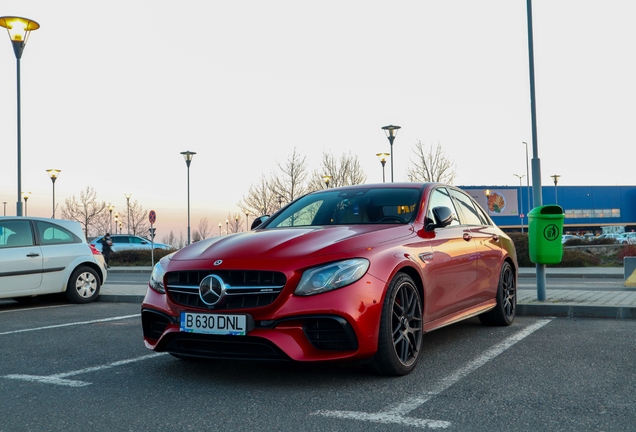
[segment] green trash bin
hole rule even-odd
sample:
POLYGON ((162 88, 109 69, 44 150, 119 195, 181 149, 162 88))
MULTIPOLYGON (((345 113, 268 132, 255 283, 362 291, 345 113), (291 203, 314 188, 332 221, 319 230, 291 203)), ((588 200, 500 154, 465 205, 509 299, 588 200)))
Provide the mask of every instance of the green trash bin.
POLYGON ((555 205, 546 205, 533 208, 528 214, 529 253, 531 261, 537 264, 557 264, 561 262, 563 256, 562 235, 565 214, 564 216, 562 207, 555 205))

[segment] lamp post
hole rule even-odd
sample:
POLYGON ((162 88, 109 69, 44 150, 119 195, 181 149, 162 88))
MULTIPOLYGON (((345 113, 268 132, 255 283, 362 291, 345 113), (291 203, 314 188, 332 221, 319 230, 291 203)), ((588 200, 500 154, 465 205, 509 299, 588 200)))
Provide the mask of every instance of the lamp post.
POLYGON ((112 214, 114 207, 110 203, 108 207, 109 213, 109 233, 112 232, 112 214))
POLYGON ((4 216, 6 216, 6 206, 7 202, 3 202, 4 212, 4 216))
POLYGON ((557 189, 558 180, 560 177, 560 175, 551 175, 553 176, 549 176, 553 179, 555 187, 555 204, 559 205, 558 204, 558 200, 557 189))
POLYGON ((521 231, 522 235, 524 232, 523 207, 522 198, 521 200, 522 186, 522 178, 526 176, 525 175, 521 175, 513 174, 514 176, 518 177, 520 182, 519 192, 520 200, 519 198, 520 204, 520 209, 521 227, 521 231))
POLYGON ((329 184, 332 177, 328 175, 324 175, 322 176, 325 183, 327 189, 329 188, 329 184))
POLYGON ((226 226, 226 234, 229 234, 229 219, 226 218, 226 222, 225 220, 226 226))
POLYGON ((124 194, 125 197, 127 201, 127 215, 128 213, 127 222, 127 231, 130 236, 130 205, 129 201, 132 195, 133 194, 124 194))
POLYGON ((25 46, 31 31, 39 29, 39 23, 26 18, 6 16, 0 18, 0 26, 7 29, 14 51, 16 58, 17 94, 17 193, 16 216, 22 216, 21 189, 22 188, 21 181, 21 97, 20 74, 20 60, 25 46))
POLYGON ((219 232, 219 237, 221 234, 221 230, 222 224, 220 223, 218 224, 219 232))
POLYGON ((249 211, 245 210, 246 220, 246 231, 250 230, 249 229, 248 221, 249 215, 249 211))
POLYGON ((385 170, 386 158, 391 155, 388 153, 379 153, 375 155, 380 158, 381 166, 382 164, 382 168, 383 184, 385 181, 385 170))
POLYGON ((24 192, 23 191, 22 196, 24 200, 24 216, 28 216, 27 211, 27 203, 28 199, 30 196, 31 192, 24 192))
POLYGON ((61 170, 53 169, 50 169, 46 170, 50 177, 52 181, 52 203, 53 205, 52 218, 55 218, 55 212, 56 208, 55 203, 55 182, 61 170))
POLYGON ((180 153, 184 157, 187 167, 187 238, 188 246, 191 242, 191 237, 190 232, 191 234, 190 217, 190 174, 189 176, 191 162, 196 152, 186 151, 180 153))
MULTIPOLYGON (((382 129, 386 131, 385 132, 388 139, 390 143, 391 153, 391 155, 393 155, 394 154, 392 148, 394 140, 398 130, 402 127, 399 126, 390 125, 382 127, 382 129)), ((394 157, 393 156, 391 156, 391 182, 395 181, 394 180, 393 169, 393 161, 394 157)))
POLYGON ((115 234, 117 234, 117 229, 119 221, 119 214, 120 213, 116 212, 114 217, 115 225, 115 234))
POLYGON ((529 171, 528 150, 528 146, 527 142, 523 142, 521 143, 525 145, 526 155, 526 175, 527 195, 528 211, 530 211, 533 207, 531 203, 530 196, 530 178, 529 171))

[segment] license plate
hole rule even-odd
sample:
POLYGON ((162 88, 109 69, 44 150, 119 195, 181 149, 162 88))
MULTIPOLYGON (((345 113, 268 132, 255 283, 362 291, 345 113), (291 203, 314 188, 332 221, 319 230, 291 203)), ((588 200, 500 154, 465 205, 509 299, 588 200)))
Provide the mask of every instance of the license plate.
POLYGON ((180 331, 183 332, 209 334, 243 336, 247 333, 247 315, 205 314, 182 312, 180 316, 180 331))

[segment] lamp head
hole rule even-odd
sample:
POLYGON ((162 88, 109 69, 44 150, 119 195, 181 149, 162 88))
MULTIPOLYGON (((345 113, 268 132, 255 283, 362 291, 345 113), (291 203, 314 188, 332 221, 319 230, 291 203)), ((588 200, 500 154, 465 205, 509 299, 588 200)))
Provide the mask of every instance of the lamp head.
POLYGON ((386 131, 385 132, 390 141, 392 142, 396 135, 398 130, 402 127, 399 126, 391 125, 390 125, 382 127, 382 129, 386 131))

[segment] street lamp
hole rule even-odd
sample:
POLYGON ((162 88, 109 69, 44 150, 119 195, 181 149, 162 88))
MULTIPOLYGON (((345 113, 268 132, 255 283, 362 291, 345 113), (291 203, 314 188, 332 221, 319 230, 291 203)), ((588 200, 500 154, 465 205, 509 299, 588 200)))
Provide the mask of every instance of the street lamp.
POLYGON ((25 206, 24 211, 24 216, 27 216, 27 203, 28 199, 30 196, 31 192, 23 192, 22 195, 25 204, 23 205, 25 206))
MULTIPOLYGON (((402 127, 399 126, 390 125, 382 127, 382 129, 386 131, 385 132, 390 143, 391 153, 393 155, 393 151, 392 148, 394 140, 398 130, 402 127)), ((393 169, 393 161, 394 157, 392 156, 391 159, 391 182, 395 181, 394 180, 393 169)))
POLYGON ((128 215, 127 222, 127 229, 129 236, 130 234, 130 205, 129 201, 132 195, 133 194, 126 194, 124 195, 127 201, 127 211, 128 215))
POLYGON ((110 204, 109 204, 108 208, 110 216, 109 219, 109 233, 112 232, 112 213, 114 208, 115 207, 110 204))
POLYGON ((560 177, 560 175, 551 175, 553 176, 549 176, 553 179, 555 187, 555 204, 559 205, 558 204, 557 188, 558 180, 560 177))
POLYGON ((61 170, 53 169, 49 169, 47 170, 46 170, 50 177, 52 181, 52 188, 53 186, 52 192, 53 192, 52 196, 53 210, 52 214, 52 218, 55 218, 55 212, 56 208, 55 203, 55 182, 61 170))
POLYGON ((376 154, 380 159, 380 161, 382 166, 383 184, 385 181, 385 170, 386 158, 391 155, 388 153, 380 153, 376 154))
POLYGON ((116 212, 114 217, 115 225, 115 232, 117 235, 117 229, 119 222, 119 214, 120 213, 116 212))
POLYGON ((4 212, 4 216, 6 216, 6 206, 7 202, 3 202, 4 212))
POLYGON ((191 234, 190 236, 191 231, 190 220, 190 177, 189 173, 190 169, 190 165, 194 155, 197 152, 185 151, 180 153, 184 157, 187 167, 187 239, 188 245, 190 244, 191 234))
POLYGON ((250 230, 249 229, 248 220, 249 215, 249 211, 245 210, 246 220, 246 231, 250 230))
POLYGON ((0 18, 0 26, 7 29, 14 51, 16 58, 17 94, 17 193, 16 216, 22 216, 21 191, 21 99, 20 76, 20 60, 25 46, 31 31, 39 29, 39 23, 26 18, 6 16, 0 18))
POLYGON ((520 204, 520 209, 521 227, 521 231, 522 235, 524 232, 523 207, 522 198, 521 200, 522 186, 522 178, 526 176, 525 175, 521 175, 513 174, 514 176, 518 177, 520 182, 519 192, 520 200, 519 198, 520 204))
POLYGON ((219 237, 221 234, 221 229, 222 225, 220 222, 218 226, 219 230, 219 237))
POLYGON ((229 234, 229 219, 226 218, 226 222, 225 220, 226 226, 226 234, 229 234))
POLYGON ((324 175, 322 176, 325 183, 327 189, 329 188, 329 184, 332 177, 328 175, 324 175))
POLYGON ((526 171, 527 171, 526 175, 527 193, 528 207, 528 211, 529 211, 534 207, 531 205, 530 196, 530 183, 529 185, 530 179, 529 172, 528 151, 528 146, 527 142, 523 142, 521 143, 525 145, 526 151, 526 171))

